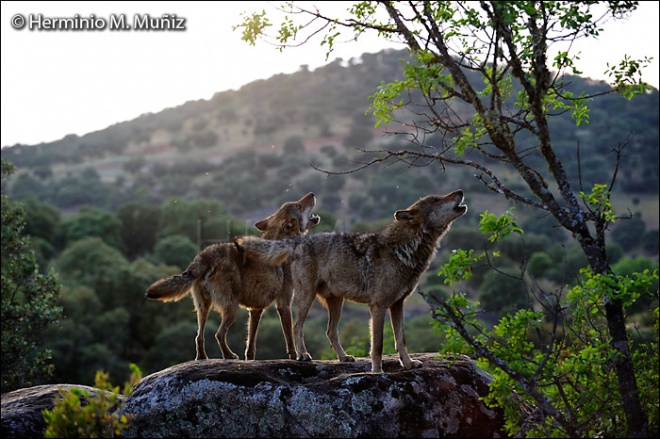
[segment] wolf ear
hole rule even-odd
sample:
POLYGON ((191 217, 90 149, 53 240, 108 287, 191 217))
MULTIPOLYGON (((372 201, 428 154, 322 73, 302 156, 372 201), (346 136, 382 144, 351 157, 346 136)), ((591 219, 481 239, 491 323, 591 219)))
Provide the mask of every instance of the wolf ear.
POLYGON ((255 222, 255 226, 259 231, 264 232, 265 232, 268 226, 268 218, 260 220, 256 224, 255 222))
POLYGON ((399 221, 410 221, 414 219, 414 215, 412 211, 410 210, 399 210, 394 213, 394 218, 399 221))

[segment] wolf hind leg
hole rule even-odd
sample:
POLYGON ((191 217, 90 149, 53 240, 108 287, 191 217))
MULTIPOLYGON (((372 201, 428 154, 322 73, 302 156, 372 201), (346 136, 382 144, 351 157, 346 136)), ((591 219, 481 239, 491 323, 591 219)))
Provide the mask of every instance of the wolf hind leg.
POLYGON ((229 328, 235 320, 238 309, 238 305, 230 305, 221 311, 221 316, 222 320, 218 330, 215 335, 217 341, 224 359, 237 359, 240 357, 230 349, 226 341, 226 336, 229 328))
POLYGON ((264 310, 262 309, 249 309, 248 328, 248 336, 246 344, 245 359, 248 360, 254 360, 256 356, 256 341, 260 319, 264 310))
POLYGON ((322 301, 328 312, 328 324, 326 334, 332 348, 336 353, 340 362, 354 362, 355 358, 345 352, 340 342, 338 327, 342 312, 344 298, 334 296, 322 298, 322 301))
POLYGON ((209 359, 205 351, 205 342, 204 333, 205 327, 210 311, 212 303, 211 297, 203 294, 195 288, 192 295, 197 314, 198 326, 197 334, 195 339, 196 347, 196 356, 195 360, 202 360, 209 359))

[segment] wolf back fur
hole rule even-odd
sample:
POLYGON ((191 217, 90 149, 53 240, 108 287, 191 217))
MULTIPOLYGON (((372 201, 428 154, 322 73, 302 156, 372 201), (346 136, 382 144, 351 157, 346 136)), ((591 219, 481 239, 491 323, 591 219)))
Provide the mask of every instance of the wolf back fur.
MULTIPOLYGON (((256 353, 256 340, 259 321, 264 309, 275 301, 286 343, 289 359, 296 359, 296 354, 292 326, 291 303, 293 294, 289 263, 268 266, 246 257, 233 241, 211 245, 202 250, 189 265, 183 273, 163 278, 150 285, 146 292, 146 298, 163 302, 178 301, 191 292, 197 315, 198 329, 196 337, 196 360, 209 359, 205 350, 204 329, 211 309, 216 308, 223 318, 215 335, 224 359, 239 359, 226 342, 227 331, 236 318, 239 307, 244 307, 249 311, 248 330, 245 355, 246 360, 254 360, 256 353)), ((304 235, 309 228, 318 224, 320 217, 311 214, 316 202, 315 195, 311 192, 297 201, 284 203, 274 214, 254 224, 262 233, 262 239, 275 240, 287 237, 304 235)))
POLYGON ((356 361, 345 353, 339 339, 338 326, 344 299, 369 305, 371 319, 370 323, 372 372, 382 373, 383 334, 385 314, 389 310, 397 350, 402 366, 407 369, 420 367, 421 363, 409 357, 405 343, 404 328, 404 301, 412 292, 434 258, 441 239, 455 220, 467 213, 467 206, 463 204, 464 194, 460 189, 443 196, 431 195, 422 198, 404 210, 394 212, 394 220, 379 233, 352 233, 348 234, 322 233, 273 241, 268 241, 255 237, 241 237, 236 242, 250 257, 273 266, 290 259, 297 313, 294 334, 298 360, 312 360, 304 344, 303 324, 316 296, 328 311, 327 336, 340 361, 356 361))

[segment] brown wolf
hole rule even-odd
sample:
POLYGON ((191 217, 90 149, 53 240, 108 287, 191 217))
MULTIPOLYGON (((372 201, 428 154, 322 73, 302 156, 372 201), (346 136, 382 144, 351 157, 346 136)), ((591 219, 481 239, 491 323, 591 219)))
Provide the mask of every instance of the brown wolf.
POLYGON ((460 189, 443 196, 429 195, 419 200, 406 209, 396 211, 392 222, 380 233, 357 233, 345 234, 323 233, 275 241, 267 241, 254 237, 241 237, 235 241, 249 256, 275 266, 290 257, 297 314, 294 332, 298 360, 312 360, 304 344, 303 327, 306 316, 316 296, 328 311, 327 336, 340 361, 355 361, 340 345, 338 326, 344 300, 367 304, 370 310, 371 352, 372 372, 382 373, 383 334, 385 314, 389 310, 396 346, 402 366, 407 369, 421 367, 421 362, 411 359, 407 353, 404 334, 404 301, 412 292, 434 257, 441 238, 449 229, 453 221, 466 213, 468 207, 463 204, 464 196, 460 189))
MULTIPOLYGON (((204 329, 211 308, 216 308, 221 314, 222 321, 215 336, 224 359, 236 359, 240 358, 228 347, 226 340, 227 331, 235 319, 240 305, 249 311, 248 332, 245 355, 246 361, 255 359, 257 329, 263 310, 275 301, 286 343, 289 359, 296 359, 292 327, 291 305, 293 292, 289 264, 266 266, 249 258, 232 242, 212 244, 202 250, 189 265, 183 273, 163 278, 153 283, 146 291, 146 298, 166 302, 180 300, 191 292, 198 319, 198 331, 196 337, 196 360, 208 359, 205 349, 204 329)), ((285 203, 273 214, 255 224, 256 228, 263 232, 262 239, 275 240, 287 237, 304 235, 309 228, 318 224, 320 216, 310 214, 316 202, 314 193, 309 193, 298 201, 285 203)))

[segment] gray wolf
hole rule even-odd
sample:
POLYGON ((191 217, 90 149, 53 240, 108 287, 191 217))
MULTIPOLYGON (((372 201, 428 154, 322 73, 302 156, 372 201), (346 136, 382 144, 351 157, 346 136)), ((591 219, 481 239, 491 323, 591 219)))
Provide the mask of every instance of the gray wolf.
POLYGON ((372 372, 382 373, 383 332, 385 315, 388 309, 401 365, 406 369, 421 367, 421 362, 411 359, 407 352, 404 333, 404 302, 414 289, 434 258, 441 239, 446 234, 454 220, 464 215, 467 211, 462 190, 457 190, 444 196, 430 195, 420 199, 406 209, 395 211, 393 221, 378 233, 322 233, 274 241, 267 241, 254 237, 241 237, 235 241, 249 256, 274 266, 290 258, 297 312, 294 332, 297 360, 312 360, 304 344, 303 324, 316 296, 328 311, 327 336, 340 361, 356 361, 353 357, 346 354, 339 341, 338 325, 344 300, 367 304, 370 311, 370 327, 372 372))
MULTIPOLYGON (((150 285, 145 294, 147 299, 166 302, 179 301, 191 292, 197 315, 198 329, 196 337, 196 360, 209 359, 205 350, 204 328, 210 311, 213 307, 220 312, 222 320, 215 336, 224 359, 236 359, 240 358, 227 346, 226 337, 229 328, 234 321, 240 306, 246 308, 249 313, 247 338, 245 356, 246 360, 254 360, 256 353, 256 340, 259 321, 264 309, 275 301, 286 343, 289 359, 297 358, 293 338, 291 307, 293 292, 289 264, 268 266, 247 258, 234 242, 223 242, 208 246, 196 256, 183 273, 163 278, 150 285)), ((255 223, 255 227, 262 232, 262 239, 275 240, 287 237, 304 235, 309 228, 319 223, 321 217, 311 214, 316 202, 315 194, 309 193, 297 201, 284 203, 275 213, 255 223)))

